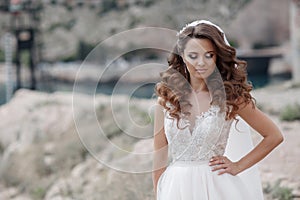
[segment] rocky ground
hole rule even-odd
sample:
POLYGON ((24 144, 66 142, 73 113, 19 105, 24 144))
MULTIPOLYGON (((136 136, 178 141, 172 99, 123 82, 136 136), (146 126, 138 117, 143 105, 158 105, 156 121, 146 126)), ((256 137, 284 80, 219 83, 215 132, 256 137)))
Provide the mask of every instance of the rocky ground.
MULTIPOLYGON (((83 95, 74 96, 70 93, 59 93, 49 94, 24 90, 19 90, 9 103, 1 107, 0 138, 0 157, 1 161, 0 168, 1 179, 0 192, 0 199, 152 199, 152 184, 149 169, 151 165, 151 159, 137 161, 135 157, 115 150, 105 138, 109 138, 112 143, 129 151, 140 151, 146 147, 145 151, 149 152, 152 146, 150 140, 143 140, 139 144, 137 140, 121 132, 135 129, 138 133, 143 133, 144 137, 153 135, 151 127, 145 130, 134 124, 128 122, 126 106, 120 106, 126 103, 127 98, 123 96, 118 96, 115 109, 116 114, 112 115, 110 103, 110 96, 98 95, 95 100, 95 110, 92 97, 83 95), (110 162, 115 166, 125 166, 123 171, 131 167, 133 162, 148 167, 148 173, 139 174, 122 172, 122 169, 117 171, 105 165, 110 162), (81 142, 85 143, 89 150, 85 149, 81 142), (92 156, 98 158, 103 162, 98 162, 92 156), (72 99, 76 105, 72 109, 72 99), (118 124, 121 128, 114 122, 118 117, 118 124), (105 133, 105 137, 98 134, 105 133), (77 119, 75 124, 73 119, 77 119)), ((141 108, 148 108, 153 101, 147 100, 139 100, 138 103, 133 102, 131 109, 134 113, 133 122, 146 124, 148 114, 141 108)))
MULTIPOLYGON (((268 114, 275 123, 279 126, 283 133, 285 141, 278 147, 260 163, 261 175, 264 183, 271 183, 273 184, 277 181, 281 180, 281 185, 284 187, 293 188, 293 195, 300 197, 300 180, 299 176, 300 172, 300 160, 299 156, 300 148, 300 141, 298 140, 298 136, 300 125, 299 120, 291 122, 287 122, 279 120, 279 115, 287 105, 294 105, 298 103, 300 106, 300 87, 294 88, 289 81, 285 83, 271 86, 253 91, 253 95, 257 100, 259 107, 268 114)), ((261 138, 256 134, 254 134, 254 140, 258 142, 261 138)))
MULTIPOLYGON (((94 100, 91 96, 58 92, 50 94, 25 90, 19 90, 9 103, 0 107, 0 176, 0 199, 11 199, 16 200, 39 199, 51 200, 64 199, 105 199, 109 200, 153 199, 151 174, 148 170, 151 165, 151 160, 148 156, 141 157, 125 152, 152 152, 152 125, 148 113, 152 113, 153 100, 133 99, 129 100, 126 96, 118 96, 114 98, 104 95, 97 95, 94 100), (136 171, 143 169, 143 173, 126 173, 134 164, 136 171), (120 152, 111 143, 127 151, 120 152), (131 132, 135 137, 128 137, 131 132), (110 138, 111 144, 105 139, 110 138), (133 139, 138 137, 146 139, 133 139), (129 116, 127 108, 130 108, 129 116), (73 101, 75 106, 71 107, 73 101), (100 133, 105 133, 104 137, 100 133), (83 144, 89 148, 84 148, 83 144)), ((274 199, 274 193, 268 192, 268 183, 272 188, 278 180, 282 180, 279 188, 274 192, 282 192, 282 188, 291 188, 294 195, 300 195, 299 163, 300 143, 298 139, 299 121, 289 122, 280 121, 279 115, 287 104, 300 103, 300 88, 292 87, 287 83, 267 87, 253 91, 253 95, 257 100, 258 106, 273 119, 280 126, 286 140, 259 164, 266 193, 266 199, 274 199)), ((261 138, 253 131, 254 142, 258 142, 261 138)))

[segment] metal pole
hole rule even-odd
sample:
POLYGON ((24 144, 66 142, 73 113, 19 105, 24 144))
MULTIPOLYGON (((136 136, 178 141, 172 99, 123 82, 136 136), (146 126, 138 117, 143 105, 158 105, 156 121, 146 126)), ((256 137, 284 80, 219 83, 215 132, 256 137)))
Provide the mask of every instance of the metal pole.
POLYGON ((36 89, 36 85, 35 72, 35 60, 34 56, 35 58, 34 52, 35 54, 34 49, 34 48, 33 46, 30 50, 30 64, 31 80, 31 89, 34 90, 36 89))
POLYGON ((293 71, 292 73, 293 83, 295 84, 299 84, 300 82, 300 1, 298 0, 294 0, 290 2, 290 30, 291 34, 292 60, 293 71))
POLYGON ((6 79, 6 102, 8 102, 11 98, 13 94, 13 81, 12 62, 12 50, 13 52, 12 43, 13 37, 10 33, 6 33, 4 36, 5 48, 5 61, 6 79))
POLYGON ((21 64, 20 59, 21 55, 19 54, 21 54, 21 50, 17 47, 19 46, 17 44, 16 53, 16 63, 15 61, 16 65, 16 86, 15 90, 17 90, 21 88, 22 87, 21 82, 21 64))

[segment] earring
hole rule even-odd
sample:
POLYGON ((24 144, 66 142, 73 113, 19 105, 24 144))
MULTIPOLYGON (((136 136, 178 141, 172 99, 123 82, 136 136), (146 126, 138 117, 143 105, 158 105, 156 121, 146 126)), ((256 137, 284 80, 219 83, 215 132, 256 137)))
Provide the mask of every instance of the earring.
POLYGON ((215 67, 214 72, 215 73, 217 73, 217 67, 215 67))

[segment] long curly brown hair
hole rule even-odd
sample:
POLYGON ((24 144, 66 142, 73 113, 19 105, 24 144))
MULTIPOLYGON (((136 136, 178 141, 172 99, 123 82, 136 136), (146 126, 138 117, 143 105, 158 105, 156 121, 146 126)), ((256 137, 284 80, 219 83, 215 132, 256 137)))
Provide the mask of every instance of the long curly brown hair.
POLYGON ((235 48, 227 45, 224 41, 223 33, 221 32, 215 27, 208 24, 202 23, 195 26, 186 27, 178 36, 177 42, 169 56, 168 59, 169 68, 165 71, 160 73, 161 81, 156 84, 155 88, 155 92, 159 99, 159 104, 161 105, 169 112, 170 116, 177 119, 177 126, 179 129, 178 122, 182 114, 185 116, 190 114, 189 109, 192 105, 189 103, 188 98, 192 91, 190 80, 190 75, 184 62, 182 56, 186 43, 192 38, 205 38, 211 41, 215 48, 217 56, 216 64, 217 70, 208 77, 205 81, 212 98, 210 105, 219 105, 222 111, 226 111, 226 120, 234 119, 238 121, 236 118, 236 112, 241 104, 246 103, 245 105, 251 102, 254 107, 256 100, 251 96, 250 92, 253 88, 252 84, 247 81, 247 62, 237 59, 235 48))

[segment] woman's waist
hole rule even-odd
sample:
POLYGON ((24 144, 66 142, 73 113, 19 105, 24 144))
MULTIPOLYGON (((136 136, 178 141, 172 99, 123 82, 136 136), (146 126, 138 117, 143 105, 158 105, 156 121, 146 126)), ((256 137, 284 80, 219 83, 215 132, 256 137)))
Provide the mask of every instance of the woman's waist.
POLYGON ((170 164, 170 166, 197 166, 204 165, 208 166, 209 160, 173 160, 170 164))

